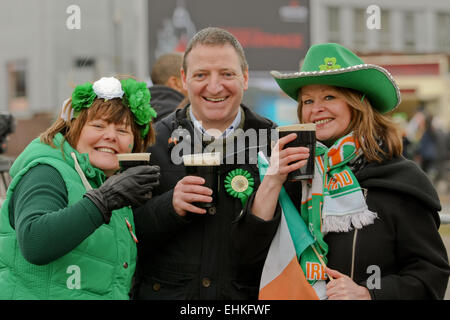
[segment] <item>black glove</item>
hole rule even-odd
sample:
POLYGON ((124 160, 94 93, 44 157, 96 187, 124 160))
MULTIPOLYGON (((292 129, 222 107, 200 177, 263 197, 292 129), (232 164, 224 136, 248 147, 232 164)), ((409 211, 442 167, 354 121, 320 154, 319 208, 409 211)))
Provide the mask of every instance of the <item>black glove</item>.
POLYGON ((140 165, 140 166, 132 167, 121 173, 109 177, 99 188, 88 191, 84 196, 89 198, 100 210, 106 223, 109 223, 111 216, 111 211, 130 205, 133 206, 139 206, 151 198, 151 192, 153 188, 159 185, 160 170, 159 166, 140 165))

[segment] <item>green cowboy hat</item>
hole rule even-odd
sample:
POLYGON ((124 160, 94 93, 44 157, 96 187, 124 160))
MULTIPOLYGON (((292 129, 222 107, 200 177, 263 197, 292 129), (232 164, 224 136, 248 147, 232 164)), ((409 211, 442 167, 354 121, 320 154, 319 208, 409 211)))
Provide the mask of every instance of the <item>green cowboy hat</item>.
POLYGON ((271 75, 273 76, 280 87, 286 94, 298 102, 299 89, 307 85, 318 84, 349 88, 357 90, 364 94, 369 100, 372 106, 381 113, 385 113, 395 109, 401 102, 400 91, 391 74, 385 69, 377 65, 367 64, 352 52, 346 48, 336 43, 325 43, 311 46, 307 53, 302 66, 300 72, 284 74, 277 71, 271 71, 271 75))

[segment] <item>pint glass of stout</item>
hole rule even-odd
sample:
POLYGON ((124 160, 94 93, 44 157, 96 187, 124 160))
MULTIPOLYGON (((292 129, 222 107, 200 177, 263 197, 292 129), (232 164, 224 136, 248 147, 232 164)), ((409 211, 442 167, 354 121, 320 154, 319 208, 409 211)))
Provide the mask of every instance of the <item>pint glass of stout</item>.
POLYGON ((209 214, 215 214, 215 208, 217 201, 218 185, 219 181, 218 176, 218 171, 221 161, 220 153, 203 153, 199 154, 195 154, 187 155, 183 156, 183 160, 186 171, 188 175, 200 176, 205 179, 204 186, 208 187, 213 191, 212 196, 212 202, 194 202, 193 205, 202 208, 206 208, 209 214))
POLYGON ((124 153, 120 154, 117 154, 118 159, 121 170, 121 171, 125 171, 127 169, 135 166, 144 165, 149 165, 150 161, 150 153, 124 153))
POLYGON ((314 161, 315 155, 316 133, 316 126, 312 122, 307 124, 297 124, 285 126, 277 127, 279 138, 286 136, 292 133, 296 133, 297 135, 296 139, 286 145, 285 144, 285 148, 292 147, 305 147, 309 148, 309 157, 306 165, 296 171, 290 172, 287 179, 290 181, 298 181, 306 179, 310 179, 314 177, 314 161))

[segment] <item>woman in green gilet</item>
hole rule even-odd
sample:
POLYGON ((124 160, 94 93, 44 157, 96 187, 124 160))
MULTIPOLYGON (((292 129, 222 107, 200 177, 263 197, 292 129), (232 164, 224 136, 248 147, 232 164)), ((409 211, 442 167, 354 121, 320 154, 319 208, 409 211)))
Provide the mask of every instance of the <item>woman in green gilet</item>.
POLYGON ((159 167, 142 165, 117 173, 119 166, 117 154, 143 152, 154 140, 154 132, 150 121, 157 115, 150 105, 150 94, 145 83, 129 79, 120 80, 110 77, 75 87, 71 98, 64 103, 60 118, 38 138, 32 141, 13 163, 10 172, 12 179, 0 216, 0 299, 127 299, 135 268, 137 239, 134 233, 134 222, 131 207, 140 205, 149 199, 150 192, 159 182, 159 167))

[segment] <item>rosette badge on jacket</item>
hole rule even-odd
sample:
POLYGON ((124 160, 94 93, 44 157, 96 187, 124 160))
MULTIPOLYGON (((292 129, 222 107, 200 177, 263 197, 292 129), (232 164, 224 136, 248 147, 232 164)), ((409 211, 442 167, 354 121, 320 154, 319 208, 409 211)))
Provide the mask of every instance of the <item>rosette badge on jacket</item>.
POLYGON ((151 95, 145 82, 139 82, 131 78, 120 80, 113 77, 103 77, 93 83, 87 82, 76 87, 72 94, 72 110, 70 117, 63 112, 61 116, 66 120, 76 118, 83 108, 89 108, 97 97, 107 100, 118 98, 122 99, 124 104, 129 107, 134 116, 134 121, 141 127, 141 134, 143 138, 149 133, 149 122, 157 116, 156 111, 151 107, 150 102, 151 95))

